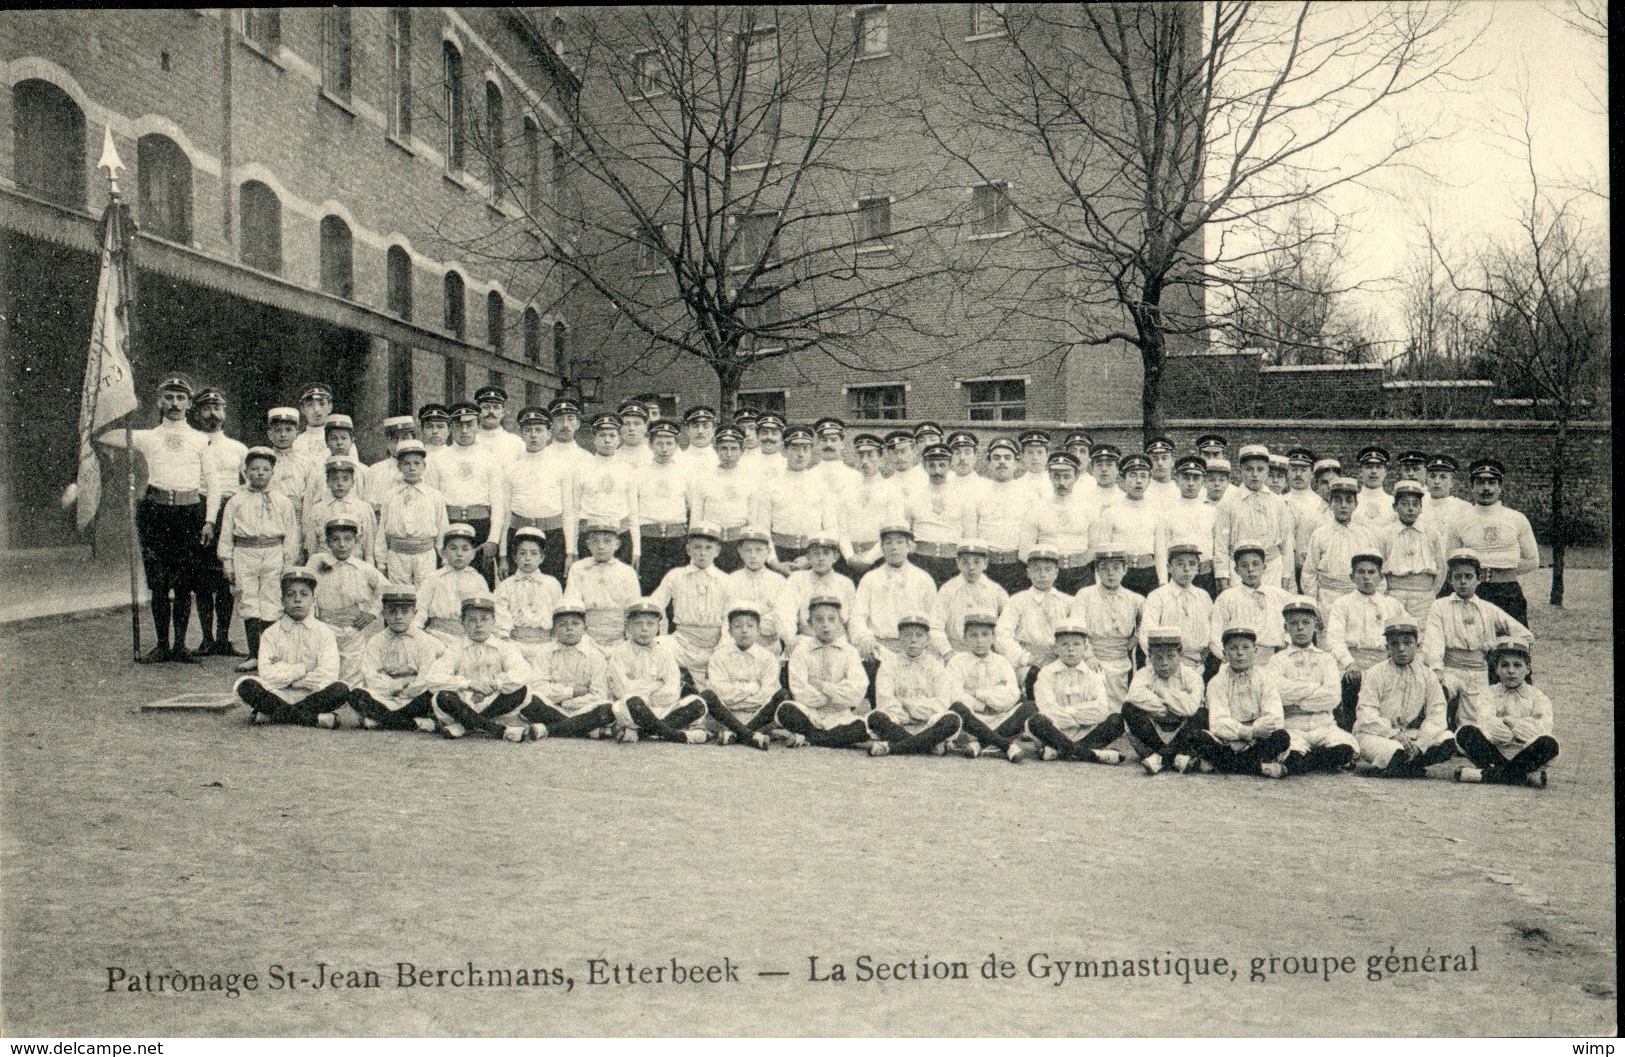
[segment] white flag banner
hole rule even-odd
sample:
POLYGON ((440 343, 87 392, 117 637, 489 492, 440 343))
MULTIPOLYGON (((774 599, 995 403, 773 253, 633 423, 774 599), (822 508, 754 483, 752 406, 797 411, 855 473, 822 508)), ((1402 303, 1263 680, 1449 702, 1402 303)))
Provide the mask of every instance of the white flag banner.
POLYGON ((101 488, 101 463, 92 439, 116 421, 138 408, 126 347, 128 328, 125 313, 127 295, 121 259, 123 248, 119 240, 123 219, 114 211, 122 207, 114 203, 104 216, 102 258, 93 326, 83 385, 79 423, 80 444, 77 483, 77 526, 81 532, 93 521, 99 505, 101 488))

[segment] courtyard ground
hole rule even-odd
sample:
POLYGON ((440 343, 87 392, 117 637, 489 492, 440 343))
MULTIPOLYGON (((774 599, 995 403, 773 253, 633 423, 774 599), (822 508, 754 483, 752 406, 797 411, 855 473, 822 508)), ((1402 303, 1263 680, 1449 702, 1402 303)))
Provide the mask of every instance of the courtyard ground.
POLYGON ((174 692, 228 687, 228 662, 137 669, 128 663, 128 620, 115 614, 0 629, 0 894, 0 1006, 7 1035, 598 1035, 603 1034, 1592 1035, 1616 1032, 1612 595, 1608 571, 1571 571, 1567 608, 1545 606, 1545 571, 1529 582, 1539 682, 1555 700, 1561 753, 1545 791, 1334 775, 1285 780, 1143 774, 1137 767, 864 757, 852 752, 547 742, 526 745, 363 732, 249 727, 245 714, 137 714, 136 706, 174 692), (1045 961, 1227 959, 1225 976, 1036 977, 1045 961), (460 969, 558 968, 567 986, 400 987, 400 967, 460 969), (739 983, 594 985, 610 966, 669 966, 730 962, 739 983), (256 973, 252 993, 130 994, 130 977, 256 973), (879 965, 965 962, 969 980, 857 980, 861 955, 879 965), (1339 973, 1251 976, 1253 957, 1334 957, 1339 973), (336 971, 373 969, 381 987, 342 991, 309 986, 336 971), (1388 954, 1413 956, 1434 971, 1387 973, 1388 954))

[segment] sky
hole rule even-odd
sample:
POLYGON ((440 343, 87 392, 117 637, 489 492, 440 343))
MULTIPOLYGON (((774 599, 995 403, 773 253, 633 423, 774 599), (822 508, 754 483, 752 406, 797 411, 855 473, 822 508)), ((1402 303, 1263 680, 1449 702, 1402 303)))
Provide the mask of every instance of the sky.
POLYGON ((1353 230, 1344 260, 1344 281, 1370 287, 1350 294, 1349 307, 1368 317, 1384 339, 1403 338, 1402 295, 1394 280, 1427 249, 1424 225, 1430 218, 1449 254, 1465 261, 1489 242, 1517 238, 1517 220, 1528 203, 1531 183, 1521 145, 1506 134, 1521 131, 1521 95, 1529 101, 1536 173, 1555 190, 1587 184, 1599 191, 1578 196, 1587 223, 1606 247, 1608 157, 1606 43, 1569 27, 1558 14, 1571 6, 1561 0, 1465 0, 1459 32, 1482 36, 1463 58, 1462 72, 1476 79, 1468 86, 1434 86, 1407 97, 1404 105, 1437 120, 1436 129, 1449 133, 1447 142, 1423 146, 1410 156, 1411 166, 1378 174, 1369 187, 1340 189, 1328 204, 1353 230))

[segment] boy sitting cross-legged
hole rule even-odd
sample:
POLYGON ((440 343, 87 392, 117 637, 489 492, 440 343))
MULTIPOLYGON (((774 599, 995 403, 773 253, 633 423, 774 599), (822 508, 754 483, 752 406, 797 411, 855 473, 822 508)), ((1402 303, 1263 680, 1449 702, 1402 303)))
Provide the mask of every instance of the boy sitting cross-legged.
POLYGON ((997 618, 991 612, 969 613, 963 620, 965 650, 952 654, 947 664, 945 688, 951 709, 962 721, 964 750, 968 757, 975 758, 990 749, 1008 757, 1036 710, 1030 699, 1023 699, 1011 661, 993 650, 997 618))
POLYGON ((503 723, 503 718, 519 710, 529 700, 529 668, 516 645, 495 637, 495 601, 488 595, 466 598, 462 603, 462 623, 466 637, 454 643, 432 664, 426 679, 434 693, 433 705, 442 729, 448 738, 460 738, 471 731, 519 742, 525 740, 526 727, 503 723))
POLYGON ((1301 596, 1282 608, 1289 644, 1271 663, 1271 673, 1275 676, 1283 707, 1284 720, 1291 742, 1285 764, 1290 773, 1341 770, 1351 763, 1358 751, 1357 741, 1333 715, 1347 687, 1335 657, 1312 642, 1319 626, 1319 610, 1311 600, 1301 596))
POLYGON ((788 677, 791 700, 779 704, 775 721, 789 732, 788 748, 811 744, 826 747, 851 747, 870 740, 870 732, 859 712, 870 687, 863 661, 856 648, 844 639, 840 602, 832 596, 816 596, 807 605, 813 638, 800 640, 789 661, 788 677))
POLYGON ((1258 774, 1272 778, 1284 778, 1287 772, 1280 760, 1290 748, 1290 738, 1284 727, 1284 718, 1278 687, 1268 670, 1255 663, 1257 634, 1252 628, 1232 627, 1225 630, 1220 640, 1226 662, 1208 685, 1208 737, 1195 743, 1197 752, 1213 769, 1230 774, 1258 774))
POLYGON ((657 640, 663 617, 660 607, 648 599, 641 599, 627 607, 625 615, 626 637, 607 650, 607 683, 621 742, 635 742, 642 735, 673 742, 702 743, 709 737, 699 724, 705 713, 705 703, 699 696, 682 694, 683 677, 674 653, 665 642, 657 640))
MULTIPOLYGON (((1047 761, 1059 758, 1110 764, 1121 763, 1122 753, 1107 747, 1126 732, 1123 717, 1113 709, 1102 676, 1086 662, 1089 635, 1082 624, 1066 621, 1055 628, 1056 659, 1041 669, 1034 685, 1034 701, 1037 711, 1027 722, 1027 732, 1042 745, 1041 758, 1047 761)), ((1009 758, 1014 762, 1019 760, 1019 750, 1013 743, 1009 758)))
POLYGON ((713 727, 719 744, 726 745, 740 740, 764 751, 770 746, 769 730, 774 725, 777 707, 791 695, 781 685, 779 659, 761 641, 761 612, 754 603, 734 600, 726 613, 728 637, 717 645, 707 664, 707 688, 698 695, 705 701, 708 717, 707 727, 713 727))
POLYGON ((1385 777, 1425 778, 1426 767, 1449 760, 1456 748, 1447 725, 1445 696, 1436 674, 1416 661, 1418 651, 1418 628, 1413 618, 1406 614, 1389 619, 1385 631, 1388 659, 1368 670, 1363 676, 1353 732, 1363 758, 1385 777))
POLYGON ((530 735, 535 741, 548 737, 598 737, 616 724, 607 686, 607 662, 595 642, 586 636, 586 609, 578 600, 564 600, 551 610, 552 639, 537 648, 531 662, 531 701, 520 710, 520 717, 528 723, 530 735))
POLYGON ((900 649, 884 654, 878 670, 875 687, 876 708, 865 717, 872 737, 869 750, 871 756, 942 753, 947 740, 960 733, 960 717, 949 711, 944 687, 945 673, 943 663, 930 649, 931 623, 924 615, 905 615, 897 619, 900 649))
POLYGON ((281 617, 260 634, 257 675, 240 678, 233 689, 238 699, 251 709, 250 722, 313 725, 333 729, 336 725, 335 710, 343 706, 350 698, 350 689, 338 679, 340 654, 332 630, 314 617, 316 578, 306 570, 299 569, 281 574, 281 617))
POLYGON ((1476 766, 1457 769, 1456 777, 1459 781, 1546 787, 1546 774, 1542 768, 1559 754, 1558 744, 1553 736, 1553 713, 1550 699, 1527 679, 1530 673, 1530 648, 1517 640, 1506 639, 1499 642, 1492 656, 1498 682, 1480 693, 1464 716, 1455 736, 1457 746, 1476 766))
POLYGON ((416 592, 408 585, 392 585, 382 593, 383 630, 366 641, 361 653, 359 685, 353 691, 350 702, 365 729, 418 730, 433 732, 437 726, 433 718, 432 697, 426 678, 431 666, 446 650, 439 638, 411 625, 416 607, 416 592))
MULTIPOLYGON (((1145 629, 1145 640, 1151 663, 1135 672, 1120 713, 1147 773, 1154 776, 1171 763, 1177 772, 1187 771, 1193 760, 1192 740, 1207 729, 1208 713, 1203 706, 1204 684, 1199 670, 1186 663, 1183 656, 1183 633, 1179 627, 1162 626, 1145 629)), ((1206 592, 1198 592, 1205 601, 1206 592)))

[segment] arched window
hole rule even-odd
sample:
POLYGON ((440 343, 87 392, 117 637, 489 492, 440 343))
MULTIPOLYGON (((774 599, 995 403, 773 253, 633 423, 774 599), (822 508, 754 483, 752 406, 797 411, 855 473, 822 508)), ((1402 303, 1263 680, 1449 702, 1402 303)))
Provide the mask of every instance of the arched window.
POLYGON ((251 180, 241 184, 239 205, 241 246, 240 257, 243 264, 267 273, 280 274, 282 269, 281 204, 274 191, 263 183, 251 180))
POLYGON ((487 81, 485 94, 487 151, 489 173, 492 201, 499 204, 506 194, 508 177, 505 150, 505 127, 504 100, 501 88, 495 82, 487 81))
POLYGON ((445 163, 448 171, 459 172, 464 171, 466 142, 463 58, 457 48, 448 41, 443 44, 443 107, 446 123, 445 163))
POLYGON ((503 355, 505 348, 505 305, 502 295, 495 290, 488 294, 486 303, 487 315, 487 329, 488 343, 498 355, 503 355))
POLYGON ((568 326, 562 321, 554 321, 552 328, 552 342, 553 370, 561 379, 568 376, 568 326))
POLYGON ((350 229, 343 219, 335 215, 328 215, 322 219, 320 226, 320 288, 325 292, 347 299, 354 298, 353 241, 350 229))
POLYGON ((389 247, 386 257, 386 308, 403 320, 411 320, 413 309, 412 266, 410 255, 403 247, 397 245, 389 247))
POLYGON ((528 209, 534 214, 539 211, 542 204, 542 160, 541 133, 536 123, 528 117, 523 121, 523 134, 525 199, 528 209))
MULTIPOLYGON (((457 272, 448 272, 444 279, 444 326, 456 339, 463 340, 466 332, 465 282, 457 272)), ((449 403, 464 399, 466 391, 466 364, 462 360, 449 357, 445 361, 445 400, 449 403)))
POLYGON ((140 138, 137 145, 138 205, 141 227, 148 233, 180 244, 189 244, 192 239, 192 168, 189 158, 177 144, 163 135, 150 134, 140 138))
POLYGON ((84 210, 86 195, 85 122, 83 113, 66 92, 50 82, 32 79, 18 82, 12 90, 15 171, 18 188, 30 194, 77 210, 84 210))
POLYGON ((542 327, 540 315, 534 308, 527 308, 523 314, 522 323, 525 362, 540 368, 542 352, 542 327))

